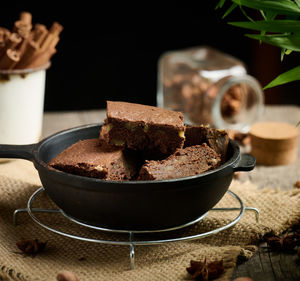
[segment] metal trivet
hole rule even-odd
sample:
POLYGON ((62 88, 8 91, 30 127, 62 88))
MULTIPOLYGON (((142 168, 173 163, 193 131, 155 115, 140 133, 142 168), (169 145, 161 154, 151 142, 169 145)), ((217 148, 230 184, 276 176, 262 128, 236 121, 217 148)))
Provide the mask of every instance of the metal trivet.
POLYGON ((67 237, 83 241, 106 244, 117 245, 125 245, 130 247, 130 269, 134 269, 135 253, 135 246, 140 245, 156 245, 166 243, 191 240, 203 238, 212 235, 229 228, 236 224, 242 217, 245 211, 254 211, 256 215, 256 221, 259 222, 260 213, 258 209, 253 207, 245 207, 243 202, 238 195, 228 189, 227 193, 230 195, 240 204, 240 207, 226 208, 213 208, 205 214, 198 218, 186 224, 171 228, 158 230, 145 230, 141 231, 137 230, 120 230, 104 228, 92 225, 86 224, 68 216, 60 209, 54 209, 34 208, 31 206, 38 195, 46 190, 42 187, 41 187, 32 194, 27 203, 27 208, 15 209, 13 216, 13 224, 17 226, 17 215, 22 212, 27 212, 32 219, 38 224, 44 228, 57 234, 67 237), (203 219, 208 213, 213 211, 240 211, 238 215, 231 221, 227 224, 209 231, 188 236, 165 239, 147 240, 148 239, 140 240, 134 240, 134 234, 142 233, 147 234, 162 232, 172 231, 184 228, 192 225, 203 219), (61 231, 43 223, 36 217, 34 213, 55 213, 63 215, 67 219, 75 223, 85 227, 100 231, 109 232, 128 234, 129 236, 127 241, 109 240, 96 239, 87 237, 80 236, 61 231))

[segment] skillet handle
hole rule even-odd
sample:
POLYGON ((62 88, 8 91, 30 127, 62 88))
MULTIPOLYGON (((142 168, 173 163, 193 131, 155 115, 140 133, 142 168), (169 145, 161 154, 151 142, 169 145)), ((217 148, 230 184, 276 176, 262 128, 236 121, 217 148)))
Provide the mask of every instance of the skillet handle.
POLYGON ((249 171, 253 170, 256 164, 256 158, 249 154, 241 154, 241 156, 238 162, 233 168, 234 171, 249 171))
POLYGON ((0 158, 14 158, 25 159, 31 161, 32 161, 34 157, 33 154, 33 149, 35 145, 36 144, 20 145, 12 145, 0 144, 0 158))

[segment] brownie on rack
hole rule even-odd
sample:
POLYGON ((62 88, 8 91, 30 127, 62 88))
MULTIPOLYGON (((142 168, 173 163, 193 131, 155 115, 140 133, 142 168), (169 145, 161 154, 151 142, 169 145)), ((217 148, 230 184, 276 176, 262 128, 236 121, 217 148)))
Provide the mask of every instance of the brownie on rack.
POLYGON ((120 149, 100 143, 99 139, 95 138, 96 139, 90 139, 82 140, 70 146, 49 162, 50 167, 72 174, 95 178, 110 180, 129 180, 135 176, 137 172, 135 153, 128 151, 124 151, 120 149))
POLYGON ((121 148, 128 148, 141 151, 154 151, 156 150, 167 156, 175 152, 176 149, 184 147, 183 146, 185 138, 184 134, 185 130, 182 113, 168 110, 152 106, 123 102, 107 101, 107 116, 102 127, 99 138, 102 141, 121 148))
POLYGON ((197 175, 210 170, 217 168, 221 163, 221 159, 218 153, 217 153, 205 143, 201 145, 197 145, 175 150, 177 151, 166 159, 159 161, 146 161, 140 170, 138 180, 160 180, 185 177, 197 175))

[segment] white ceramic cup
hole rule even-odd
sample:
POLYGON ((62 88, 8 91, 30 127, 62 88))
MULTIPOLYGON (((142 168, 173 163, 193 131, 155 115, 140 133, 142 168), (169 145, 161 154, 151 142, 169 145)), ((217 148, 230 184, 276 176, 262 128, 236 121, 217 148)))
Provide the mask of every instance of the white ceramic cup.
POLYGON ((51 65, 49 63, 42 67, 34 69, 14 70, 0 70, 0 144, 28 144, 37 142, 41 139, 43 118, 46 73, 46 69, 51 65))

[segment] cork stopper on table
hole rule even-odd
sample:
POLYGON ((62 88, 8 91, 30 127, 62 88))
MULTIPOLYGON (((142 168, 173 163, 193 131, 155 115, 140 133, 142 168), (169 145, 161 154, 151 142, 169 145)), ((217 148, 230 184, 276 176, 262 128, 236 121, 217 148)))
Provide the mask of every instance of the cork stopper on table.
POLYGON ((284 165, 292 163, 296 161, 297 155, 298 144, 299 134, 299 129, 294 125, 282 122, 261 122, 253 125, 250 130, 251 144, 251 154, 255 157, 258 164, 267 165, 284 165))

